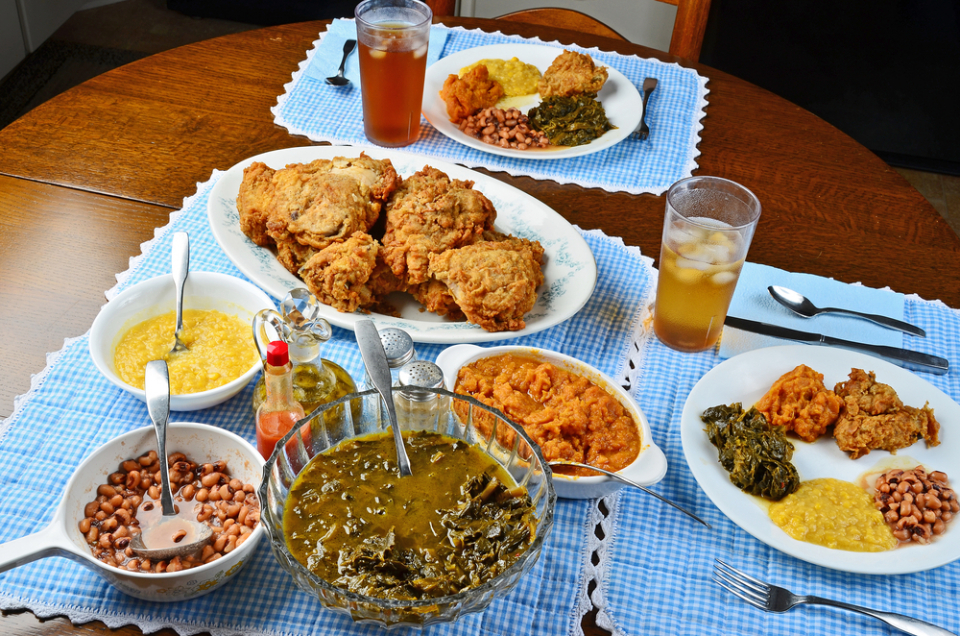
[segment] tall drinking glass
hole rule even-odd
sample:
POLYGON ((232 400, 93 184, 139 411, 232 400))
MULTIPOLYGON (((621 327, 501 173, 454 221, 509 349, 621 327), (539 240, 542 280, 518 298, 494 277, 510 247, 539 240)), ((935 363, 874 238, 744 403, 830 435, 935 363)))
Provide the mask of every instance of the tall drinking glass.
POLYGON ((714 346, 719 338, 733 293, 761 212, 761 205, 754 194, 737 183, 717 177, 698 176, 679 181, 668 190, 660 260, 660 271, 654 314, 654 330, 659 339, 669 347, 683 351, 701 351, 714 346))
POLYGON ((422 97, 432 12, 428 6, 418 0, 365 0, 356 7, 355 13, 358 39, 364 126, 365 136, 375 144, 390 147, 406 146, 417 140, 420 127, 422 97))

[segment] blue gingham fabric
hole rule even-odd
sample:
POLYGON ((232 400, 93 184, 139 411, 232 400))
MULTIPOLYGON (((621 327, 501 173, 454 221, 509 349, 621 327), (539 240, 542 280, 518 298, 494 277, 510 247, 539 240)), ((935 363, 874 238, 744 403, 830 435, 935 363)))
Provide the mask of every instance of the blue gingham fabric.
MULTIPOLYGON (((653 339, 647 342, 634 394, 651 425, 654 440, 667 454, 669 471, 656 490, 710 522, 712 532, 645 495, 624 490, 611 503, 612 537, 605 549, 606 559, 594 599, 602 608, 597 621, 616 634, 651 634, 748 636, 791 634, 845 635, 858 636, 890 634, 894 631, 876 619, 820 606, 802 606, 782 615, 761 612, 738 599, 711 581, 714 558, 719 558, 757 578, 785 587, 797 594, 811 594, 887 611, 904 613, 960 634, 960 560, 927 572, 890 576, 873 576, 839 572, 803 562, 763 544, 730 521, 699 488, 685 461, 680 436, 680 418, 687 396, 701 377, 721 361, 715 350, 695 354, 675 352, 653 339)), ((927 330, 927 339, 904 338, 905 347, 934 352, 951 360, 952 370, 946 375, 917 374, 958 401, 960 397, 960 312, 942 304, 908 296, 904 301, 904 319, 927 330)), ((940 422, 946 434, 957 434, 957 422, 940 422)), ((943 469, 953 478, 949 467, 943 469)))
MULTIPOLYGON (((183 635, 207 630, 215 634, 377 634, 380 629, 355 626, 350 619, 322 608, 314 597, 299 591, 278 564, 265 541, 229 585, 192 601, 172 604, 139 601, 118 592, 93 572, 65 558, 47 558, 0 574, 0 609, 27 608, 39 616, 64 615, 77 623, 98 619, 112 627, 134 623, 147 632, 170 626, 183 635)), ((88 334, 69 341, 34 380, 31 392, 17 400, 13 415, 0 423, 0 544, 37 531, 50 522, 64 485, 78 464, 96 448, 118 435, 150 424, 145 404, 110 383, 96 371, 88 351, 88 334)), ((430 634, 579 634, 582 614, 589 609, 587 589, 597 507, 594 502, 562 500, 557 504, 554 529, 537 564, 513 591, 493 603, 485 612, 465 617, 455 624, 430 628, 430 634)), ((592 230, 583 234, 597 259, 599 276, 595 294, 578 315, 548 331, 509 341, 554 349, 587 361, 613 377, 626 376, 627 360, 640 326, 639 317, 656 280, 650 261, 618 240, 592 230)), ((169 257, 172 233, 185 230, 191 235, 191 269, 243 277, 217 245, 208 226, 206 210, 209 193, 221 173, 216 172, 152 240, 107 297, 145 279, 170 272, 169 257)), ((255 442, 251 386, 219 407, 190 413, 173 413, 173 421, 193 421, 219 426, 255 442)), ((322 356, 341 364, 354 378, 362 378, 362 362, 351 332, 334 327, 334 338, 323 346, 322 356)), ((433 360, 443 347, 439 345, 417 345, 418 357, 433 360)))
MULTIPOLYGON (((559 160, 531 160, 499 156, 465 146, 444 136, 423 119, 419 141, 403 149, 408 152, 440 158, 470 167, 482 167, 493 170, 614 191, 661 194, 677 181, 690 176, 697 167, 696 158, 706 103, 707 78, 677 64, 551 42, 435 25, 433 29, 447 32, 441 58, 469 48, 503 43, 536 43, 588 53, 599 63, 617 69, 639 88, 647 77, 657 77, 659 85, 647 104, 647 124, 657 133, 642 141, 633 136, 606 150, 589 155, 559 160)), ((317 76, 332 75, 339 63, 344 28, 353 28, 352 21, 335 20, 330 27, 335 34, 325 46, 326 31, 317 40, 272 111, 277 124, 316 141, 327 141, 335 145, 365 145, 370 143, 363 134, 361 93, 357 87, 333 87, 317 76), (327 71, 308 72, 317 53, 338 61, 327 71)))

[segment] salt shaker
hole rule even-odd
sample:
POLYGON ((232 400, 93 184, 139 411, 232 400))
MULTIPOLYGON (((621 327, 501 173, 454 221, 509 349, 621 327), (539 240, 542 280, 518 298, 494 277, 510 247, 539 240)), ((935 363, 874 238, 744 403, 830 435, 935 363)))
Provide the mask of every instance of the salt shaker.
MULTIPOLYGON (((398 328, 387 328, 378 331, 391 372, 391 386, 399 386, 399 374, 401 367, 415 359, 415 352, 413 338, 405 331, 398 328)), ((369 373, 365 371, 362 390, 373 388, 373 383, 369 373)))
POLYGON ((423 360, 415 360, 404 365, 399 372, 399 388, 394 391, 394 401, 399 418, 405 418, 408 423, 405 429, 410 430, 438 430, 438 419, 444 416, 448 409, 448 398, 433 391, 426 391, 419 388, 444 388, 443 372, 435 363, 423 360))

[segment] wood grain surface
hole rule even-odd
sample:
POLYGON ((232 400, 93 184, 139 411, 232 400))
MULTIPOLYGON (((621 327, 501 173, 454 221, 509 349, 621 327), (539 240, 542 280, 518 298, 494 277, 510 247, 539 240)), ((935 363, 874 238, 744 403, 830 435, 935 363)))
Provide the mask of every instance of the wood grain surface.
MULTIPOLYGON (((214 169, 225 170, 246 157, 271 150, 313 143, 273 124, 271 109, 324 23, 303 23, 240 33, 161 53, 104 74, 41 105, 0 132, 0 339, 0 417, 12 413, 13 397, 29 389, 30 375, 43 370, 46 352, 60 350, 64 338, 84 334, 105 299, 103 294, 140 248, 214 169)), ((764 90, 716 70, 634 44, 550 28, 477 19, 446 19, 444 23, 577 44, 680 63, 710 78, 697 173, 735 179, 757 193, 764 210, 749 256, 751 261, 937 299, 960 308, 960 240, 921 195, 876 156, 816 116, 764 90)), ((582 228, 598 228, 658 258, 665 197, 627 195, 494 173, 494 177, 533 195, 582 228)), ((0 634, 140 634, 134 627, 111 630, 96 622, 75 628, 62 618, 40 621, 27 612, 3 612, 0 634)), ((584 623, 588 633, 599 633, 589 615, 584 623)))

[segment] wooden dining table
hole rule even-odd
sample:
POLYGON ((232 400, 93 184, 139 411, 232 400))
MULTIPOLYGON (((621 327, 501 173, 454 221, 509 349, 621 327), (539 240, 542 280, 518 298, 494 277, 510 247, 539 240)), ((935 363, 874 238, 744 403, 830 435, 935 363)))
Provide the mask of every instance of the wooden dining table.
MULTIPOLYGON (((275 149, 315 144, 274 124, 270 110, 326 23, 314 22, 271 27, 222 37, 157 54, 98 76, 48 101, 0 132, 0 418, 12 414, 15 397, 30 390, 31 376, 43 370, 47 355, 88 330, 115 278, 153 235, 215 169, 225 170, 247 157, 275 149)), ((931 205, 896 172, 859 143, 811 113, 763 89, 712 68, 631 43, 557 29, 501 21, 443 17, 436 22, 552 40, 679 63, 710 79, 696 174, 721 176, 742 183, 757 195, 764 209, 749 255, 751 261, 943 301, 960 309, 960 240, 931 205)), ((618 236, 650 257, 658 258, 665 196, 632 195, 482 171, 538 198, 576 226, 618 236)), ((62 617, 40 620, 27 611, 5 611, 0 619, 0 635, 109 633, 140 634, 138 627, 111 629, 98 622, 75 626, 62 617)), ((587 633, 601 633, 588 614, 584 622, 587 633)))

